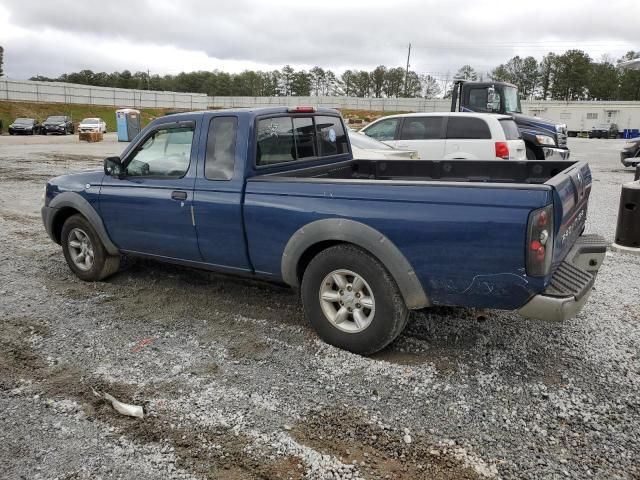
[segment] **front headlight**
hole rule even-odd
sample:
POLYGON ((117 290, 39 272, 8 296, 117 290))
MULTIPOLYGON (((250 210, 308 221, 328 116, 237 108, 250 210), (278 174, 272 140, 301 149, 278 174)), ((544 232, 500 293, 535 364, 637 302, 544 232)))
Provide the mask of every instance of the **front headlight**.
POLYGON ((14 126, 14 124, 11 124, 7 127, 9 128, 13 128, 14 126))
POLYGON ((552 137, 544 135, 536 135, 536 141, 541 145, 554 146, 556 145, 555 141, 552 137))
POLYGON ((62 123, 57 126, 61 127, 63 127, 67 126, 63 123, 62 123))

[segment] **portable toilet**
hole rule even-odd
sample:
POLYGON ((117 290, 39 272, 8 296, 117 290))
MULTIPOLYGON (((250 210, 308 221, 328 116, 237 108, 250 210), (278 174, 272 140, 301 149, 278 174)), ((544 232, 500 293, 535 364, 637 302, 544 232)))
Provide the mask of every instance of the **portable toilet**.
POLYGON ((125 108, 127 109, 120 109, 116 111, 116 117, 118 141, 122 141, 127 142, 132 141, 135 136, 140 132, 141 128, 140 111, 133 109, 125 108))

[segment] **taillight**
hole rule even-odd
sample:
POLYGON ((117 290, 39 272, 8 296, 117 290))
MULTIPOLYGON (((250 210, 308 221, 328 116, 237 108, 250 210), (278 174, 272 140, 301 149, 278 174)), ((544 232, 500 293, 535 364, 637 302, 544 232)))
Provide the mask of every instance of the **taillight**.
POLYGON ((313 113, 316 111, 315 107, 311 106, 298 106, 296 107, 292 107, 288 108, 288 112, 291 113, 313 113))
POLYGON ((548 206, 535 210, 530 214, 528 222, 527 247, 526 258, 527 262, 526 267, 527 274, 531 276, 546 276, 549 272, 551 265, 553 250, 553 204, 548 205, 548 206))
POLYGON ((509 159, 509 148, 507 143, 505 142, 495 142, 495 154, 497 158, 508 159, 509 159))

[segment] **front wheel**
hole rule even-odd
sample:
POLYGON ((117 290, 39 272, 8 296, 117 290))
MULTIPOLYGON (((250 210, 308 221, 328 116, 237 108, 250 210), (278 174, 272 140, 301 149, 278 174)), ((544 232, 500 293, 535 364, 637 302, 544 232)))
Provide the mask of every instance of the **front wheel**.
POLYGON ((374 353, 384 348, 398 336, 406 325, 409 313, 395 281, 380 262, 368 253, 357 247, 345 244, 328 248, 312 259, 304 273, 301 290, 302 301, 305 315, 321 338, 329 344, 356 353, 366 355, 374 353))
POLYGON ((68 218, 63 225, 61 236, 61 242, 65 258, 71 270, 81 279, 87 281, 99 281, 113 274, 119 269, 120 257, 109 255, 92 225, 79 213, 68 218))

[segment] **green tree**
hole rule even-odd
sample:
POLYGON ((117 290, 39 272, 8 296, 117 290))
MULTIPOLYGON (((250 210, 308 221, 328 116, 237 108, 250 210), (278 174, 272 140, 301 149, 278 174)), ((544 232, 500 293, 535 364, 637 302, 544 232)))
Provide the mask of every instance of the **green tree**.
POLYGON ((355 88, 353 83, 354 73, 352 70, 347 69, 341 76, 341 78, 343 85, 344 92, 346 96, 353 96, 354 94, 355 88))
POLYGON ((590 78, 592 63, 591 59, 588 54, 580 50, 570 50, 556 58, 556 65, 553 84, 551 87, 551 94, 553 99, 569 101, 582 99, 586 97, 588 79, 590 78))
POLYGON ((354 90, 353 95, 360 97, 366 97, 370 96, 371 82, 369 72, 362 70, 364 71, 357 71, 353 72, 352 77, 352 82, 354 90))
POLYGON ((4 53, 4 49, 1 45, 0 47, 0 77, 4 76, 3 75, 3 71, 4 53))
POLYGON ((311 94, 312 84, 311 77, 305 70, 299 71, 293 73, 292 77, 291 86, 291 95, 296 96, 308 96, 311 94))
POLYGON ((590 75, 587 86, 589 98, 596 100, 613 100, 618 98, 619 82, 619 70, 606 58, 603 62, 592 64, 590 75))
POLYGON ((380 65, 373 70, 370 75, 372 87, 373 95, 374 97, 378 98, 382 97, 384 89, 385 76, 387 72, 387 69, 384 65, 380 65))
POLYGON ((384 94, 388 97, 398 97, 402 96, 404 88, 405 73, 405 69, 401 67, 394 67, 396 68, 391 68, 386 71, 384 79, 384 87, 383 85, 384 94))
POLYGON ((539 81, 539 76, 538 63, 535 58, 530 56, 523 59, 519 56, 515 56, 506 63, 500 65, 490 72, 489 76, 492 80, 511 83, 517 86, 521 95, 526 98, 532 97, 539 81))
MULTIPOLYGON (((640 70, 624 69, 620 71, 619 100, 634 101, 640 100, 640 70)), ((640 52, 630 51, 617 61, 620 63, 624 61, 633 60, 640 57, 640 52)))

